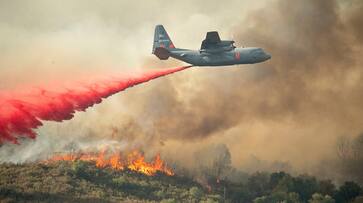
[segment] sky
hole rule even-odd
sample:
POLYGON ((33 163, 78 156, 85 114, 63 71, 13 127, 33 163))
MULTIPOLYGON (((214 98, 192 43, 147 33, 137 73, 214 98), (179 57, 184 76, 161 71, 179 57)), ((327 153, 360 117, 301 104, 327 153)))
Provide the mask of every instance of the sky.
POLYGON ((0 148, 0 161, 25 161, 47 156, 52 152, 64 150, 72 144, 80 148, 98 147, 102 145, 116 145, 122 148, 136 147, 151 152, 159 151, 177 161, 193 160, 193 153, 203 146, 224 143, 231 152, 233 166, 248 170, 255 170, 273 168, 276 162, 286 163, 293 171, 327 174, 323 165, 336 157, 336 141, 342 137, 354 137, 363 132, 363 112, 361 106, 363 100, 362 65, 363 37, 362 2, 357 0, 339 1, 322 0, 318 1, 311 0, 303 1, 275 0, 254 1, 250 0, 213 1, 133 1, 119 0, 99 1, 95 0, 55 1, 40 0, 10 1, 0 1, 0 90, 9 91, 57 82, 76 81, 80 78, 116 74, 121 76, 123 72, 180 66, 181 62, 172 59, 161 61, 151 54, 154 26, 158 24, 164 25, 176 47, 198 49, 207 31, 217 30, 222 38, 235 40, 237 46, 255 46, 263 48, 272 55, 272 59, 262 64, 217 68, 194 68, 138 86, 116 95, 85 112, 77 113, 74 119, 63 123, 48 123, 38 130, 39 135, 36 140, 24 140, 20 146, 8 145, 0 148))

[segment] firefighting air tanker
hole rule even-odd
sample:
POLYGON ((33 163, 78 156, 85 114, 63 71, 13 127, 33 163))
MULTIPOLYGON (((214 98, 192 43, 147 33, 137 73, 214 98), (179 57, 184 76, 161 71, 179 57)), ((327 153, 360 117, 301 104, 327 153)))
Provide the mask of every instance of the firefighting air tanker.
POLYGON ((161 60, 166 60, 170 57, 183 61, 190 64, 194 66, 223 66, 241 64, 251 64, 263 62, 270 59, 271 55, 267 54, 262 48, 253 47, 239 48, 234 47, 234 41, 221 40, 217 31, 207 32, 206 37, 202 42, 200 50, 193 50, 177 48, 174 45, 163 26, 164 25, 157 25, 155 29, 153 47, 152 53, 157 56, 161 60))

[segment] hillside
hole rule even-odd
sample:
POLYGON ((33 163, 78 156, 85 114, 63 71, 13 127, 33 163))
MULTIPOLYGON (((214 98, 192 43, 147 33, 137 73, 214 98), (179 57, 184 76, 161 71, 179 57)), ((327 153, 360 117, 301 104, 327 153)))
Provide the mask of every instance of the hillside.
POLYGON ((115 170, 111 168, 97 168, 94 163, 83 161, 59 161, 46 164, 42 163, 14 164, 0 164, 0 202, 122 202, 225 202, 240 202, 266 203, 277 202, 296 203, 300 202, 319 203, 333 203, 354 202, 360 202, 357 197, 362 194, 362 188, 354 182, 347 182, 338 187, 328 180, 319 180, 313 176, 303 175, 295 177, 283 172, 271 173, 256 172, 255 174, 247 175, 237 171, 231 171, 229 176, 221 180, 211 177, 200 177, 189 175, 182 176, 178 174, 169 176, 160 172, 150 176, 127 169, 123 170, 115 170), (203 181, 203 185, 197 183, 203 181))
POLYGON ((157 174, 154 176, 149 176, 126 170, 124 171, 117 171, 110 169, 100 169, 87 162, 69 162, 62 161, 51 164, 24 164, 20 165, 8 164, 0 164, 0 200, 3 202, 36 201, 43 202, 112 202, 129 201, 153 202, 179 200, 192 200, 197 198, 199 200, 214 200, 218 201, 219 196, 207 195, 201 185, 187 178, 175 176, 167 176, 163 174, 157 174))

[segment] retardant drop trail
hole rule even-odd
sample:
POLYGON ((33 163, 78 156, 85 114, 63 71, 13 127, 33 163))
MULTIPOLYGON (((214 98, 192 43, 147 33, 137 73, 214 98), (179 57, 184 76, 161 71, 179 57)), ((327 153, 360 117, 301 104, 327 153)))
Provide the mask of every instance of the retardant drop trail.
POLYGON ((71 88, 67 87, 57 91, 41 88, 36 91, 31 91, 24 94, 18 94, 14 93, 10 96, 0 95, 0 143, 9 142, 18 143, 18 138, 23 137, 36 138, 35 129, 42 125, 42 121, 55 121, 59 122, 73 118, 75 111, 84 111, 89 107, 102 102, 101 100, 135 85, 189 68, 190 66, 184 67, 180 67, 168 69, 150 71, 118 79, 112 78, 105 80, 82 84, 79 84, 71 88))

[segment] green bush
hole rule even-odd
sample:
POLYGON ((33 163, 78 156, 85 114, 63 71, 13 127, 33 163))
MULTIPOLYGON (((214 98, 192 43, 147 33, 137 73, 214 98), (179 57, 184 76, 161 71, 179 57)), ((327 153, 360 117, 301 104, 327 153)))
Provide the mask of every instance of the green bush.
POLYGON ((161 203, 174 203, 178 202, 174 199, 164 199, 159 202, 161 203))
POLYGON ((121 176, 121 177, 114 178, 112 179, 112 183, 117 186, 122 187, 130 183, 129 182, 126 177, 121 176))
POLYGON ((205 200, 199 202, 202 203, 217 203, 222 201, 220 200, 216 200, 213 198, 208 198, 205 200))
POLYGON ((357 184, 353 182, 345 182, 341 187, 340 185, 338 192, 335 197, 334 199, 335 199, 337 203, 349 202, 353 200, 362 193, 362 188, 357 184))
POLYGON ((259 197, 254 200, 253 202, 256 203, 273 203, 277 202, 290 203, 297 203, 301 202, 299 198, 299 195, 295 193, 277 192, 276 193, 272 193, 271 195, 259 197))
POLYGON ((314 195, 313 193, 311 200, 310 198, 309 203, 335 203, 335 201, 331 196, 327 195, 323 196, 322 194, 316 193, 314 195))
POLYGON ((193 187, 189 189, 189 192, 190 196, 197 200, 200 200, 201 196, 202 198, 203 192, 203 191, 197 187, 193 187))
POLYGON ((74 174, 78 177, 85 178, 87 175, 86 170, 85 172, 86 167, 86 163, 83 161, 75 161, 74 163, 73 161, 71 168, 74 174))

